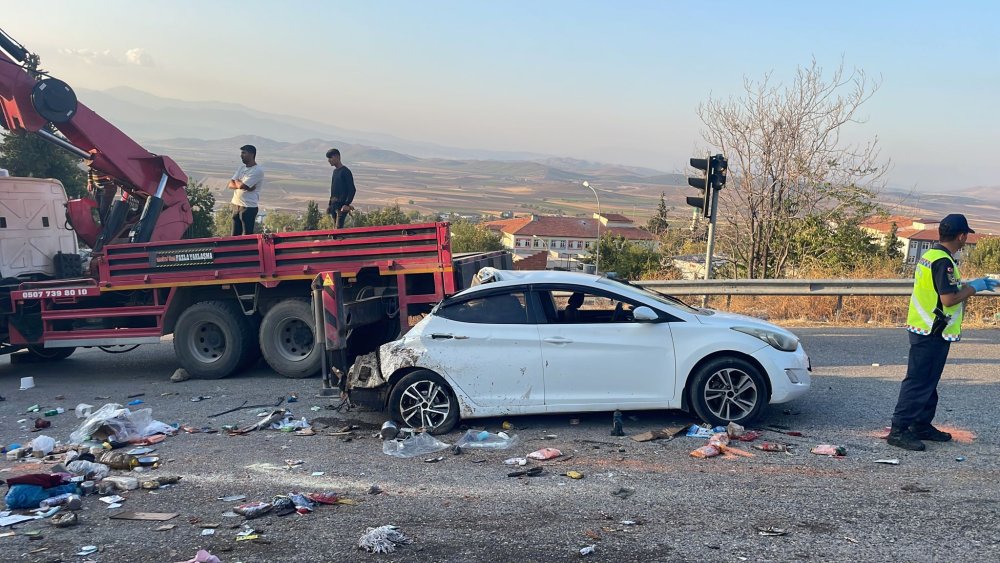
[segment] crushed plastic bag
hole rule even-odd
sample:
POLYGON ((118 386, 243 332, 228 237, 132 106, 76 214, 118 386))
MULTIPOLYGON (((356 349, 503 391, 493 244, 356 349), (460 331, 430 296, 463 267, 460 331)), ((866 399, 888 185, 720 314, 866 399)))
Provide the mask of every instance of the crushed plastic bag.
POLYGON ((455 445, 462 448, 477 449, 507 449, 514 445, 518 442, 518 435, 509 436, 504 433, 493 433, 486 431, 478 431, 470 429, 457 441, 455 445))
POLYGON ((177 429, 152 419, 152 409, 147 408, 133 411, 114 403, 104 405, 87 417, 77 430, 70 434, 70 442, 76 444, 86 441, 92 437, 99 440, 112 440, 122 442, 138 439, 158 433, 173 434, 177 429))
POLYGON ((33 439, 30 443, 31 450, 40 452, 44 455, 50 454, 55 447, 56 443, 54 439, 44 435, 40 435, 33 439))
POLYGON ((305 417, 297 420, 292 418, 291 416, 287 416, 279 422, 272 423, 270 426, 271 429, 287 432, 291 432, 299 429, 310 428, 310 425, 305 417))
POLYGON ((75 460, 66 465, 67 470, 75 475, 82 476, 87 480, 96 481, 102 480, 110 475, 110 467, 104 464, 92 462, 85 460, 75 460))
POLYGON ((419 456, 447 449, 450 445, 438 440, 429 434, 421 432, 422 433, 416 433, 404 439, 387 440, 383 442, 383 452, 388 455, 403 458, 407 458, 419 456))

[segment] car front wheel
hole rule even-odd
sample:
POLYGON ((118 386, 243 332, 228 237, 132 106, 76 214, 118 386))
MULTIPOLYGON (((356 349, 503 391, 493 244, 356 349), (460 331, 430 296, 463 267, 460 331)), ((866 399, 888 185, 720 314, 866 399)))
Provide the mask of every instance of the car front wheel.
POLYGON ((453 391, 444 379, 437 374, 428 370, 419 370, 405 376, 393 387, 389 401, 390 414, 397 422, 412 428, 422 428, 433 434, 443 434, 452 430, 459 420, 458 403, 453 391))
POLYGON ((690 389, 691 403, 697 415, 714 426, 723 425, 733 422, 745 426, 757 419, 763 412, 768 401, 768 393, 764 379, 757 368, 743 359, 731 357, 713 359, 700 368, 694 375, 690 389))

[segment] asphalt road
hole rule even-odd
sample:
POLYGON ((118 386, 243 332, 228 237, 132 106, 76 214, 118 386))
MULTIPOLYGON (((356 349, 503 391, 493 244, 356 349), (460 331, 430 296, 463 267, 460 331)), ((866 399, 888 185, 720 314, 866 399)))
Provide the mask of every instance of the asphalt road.
MULTIPOLYGON (((227 562, 576 560, 581 548, 595 544, 595 552, 586 559, 606 561, 1000 561, 1000 331, 971 331, 955 346, 940 388, 939 424, 967 439, 946 444, 929 444, 928 452, 912 453, 889 447, 876 434, 887 424, 906 364, 906 336, 899 329, 796 328, 814 363, 814 388, 805 398, 773 408, 760 426, 780 426, 805 433, 804 438, 766 432, 766 438, 795 444, 794 455, 753 451, 754 457, 694 459, 687 455, 705 440, 680 437, 671 441, 639 443, 609 436, 611 414, 582 415, 582 424, 569 425, 570 416, 512 417, 521 444, 509 451, 448 453, 397 460, 382 453, 380 441, 371 436, 383 419, 379 414, 310 409, 331 403, 317 397, 318 380, 287 380, 262 367, 229 380, 169 382, 175 365, 170 345, 146 346, 116 357, 92 349, 53 364, 13 364, 0 358, 0 441, 24 443, 35 436, 18 424, 30 404, 71 409, 80 401, 100 405, 102 395, 123 403, 139 392, 155 418, 170 423, 219 427, 256 421, 256 409, 208 419, 209 414, 246 404, 272 403, 295 392, 300 401, 291 405, 296 416, 326 417, 332 427, 301 437, 268 430, 232 437, 221 434, 180 434, 158 444, 158 453, 170 462, 151 474, 179 474, 183 479, 176 488, 150 492, 130 491, 122 509, 178 513, 173 530, 155 531, 163 522, 116 520, 96 497, 85 497, 79 526, 53 529, 43 521, 18 524, 16 532, 40 530, 42 538, 0 537, 4 561, 185 561, 201 546, 227 562), (270 516, 246 522, 261 533, 261 540, 234 541, 244 520, 222 515, 236 504, 215 500, 222 495, 246 494, 249 501, 295 490, 335 491, 359 503, 319 507, 312 515, 270 516), (391 555, 371 555, 356 549, 365 527, 395 524, 414 540, 391 555), (546 468, 540 477, 508 478, 502 460, 540 447, 559 447, 571 460, 535 463, 546 468), (824 443, 843 445, 849 450, 845 459, 810 455, 809 448, 824 443), (346 423, 362 427, 350 442, 328 434, 346 423), (101 551, 87 558, 73 555, 84 545, 100 545, 101 551), (18 391, 20 376, 35 377, 36 389, 18 391), (559 475, 573 469, 586 475, 581 481, 559 475), (214 536, 201 536, 205 524, 218 524, 214 536), (760 529, 778 528, 786 535, 761 536, 760 529), (286 458, 305 462, 296 469, 284 469, 286 458), (898 458, 899 466, 874 464, 877 459, 898 458), (634 492, 625 499, 611 494, 624 488, 634 492), (424 457, 444 456, 442 462, 425 464, 424 457), (377 483, 384 494, 366 494, 377 483)), ((683 413, 625 413, 628 434, 691 421, 683 413)), ((69 413, 49 418, 54 425, 44 433, 63 441, 80 422, 69 413)), ((488 419, 468 423, 497 431, 502 420, 488 419)), ((0 468, 26 468, 0 460, 0 468)), ((447 442, 458 440, 459 431, 443 438, 447 442)))

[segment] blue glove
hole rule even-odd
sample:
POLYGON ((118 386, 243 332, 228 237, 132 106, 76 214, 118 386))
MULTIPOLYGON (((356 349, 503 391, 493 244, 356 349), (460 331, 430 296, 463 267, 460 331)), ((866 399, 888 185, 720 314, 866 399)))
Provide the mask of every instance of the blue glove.
POLYGON ((988 290, 992 291, 999 286, 1000 286, 1000 280, 998 280, 991 278, 986 278, 988 286, 988 290))
POLYGON ((988 278, 978 278, 968 282, 968 285, 974 289, 977 293, 993 289, 993 287, 996 287, 996 281, 988 278))

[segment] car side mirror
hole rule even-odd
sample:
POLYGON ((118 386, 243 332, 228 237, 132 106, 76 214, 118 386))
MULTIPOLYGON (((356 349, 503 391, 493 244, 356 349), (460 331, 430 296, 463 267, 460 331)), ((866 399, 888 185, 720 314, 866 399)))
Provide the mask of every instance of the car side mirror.
POLYGON ((635 309, 632 312, 633 319, 640 322, 647 322, 659 320, 659 316, 650 307, 644 306, 640 306, 635 309))

